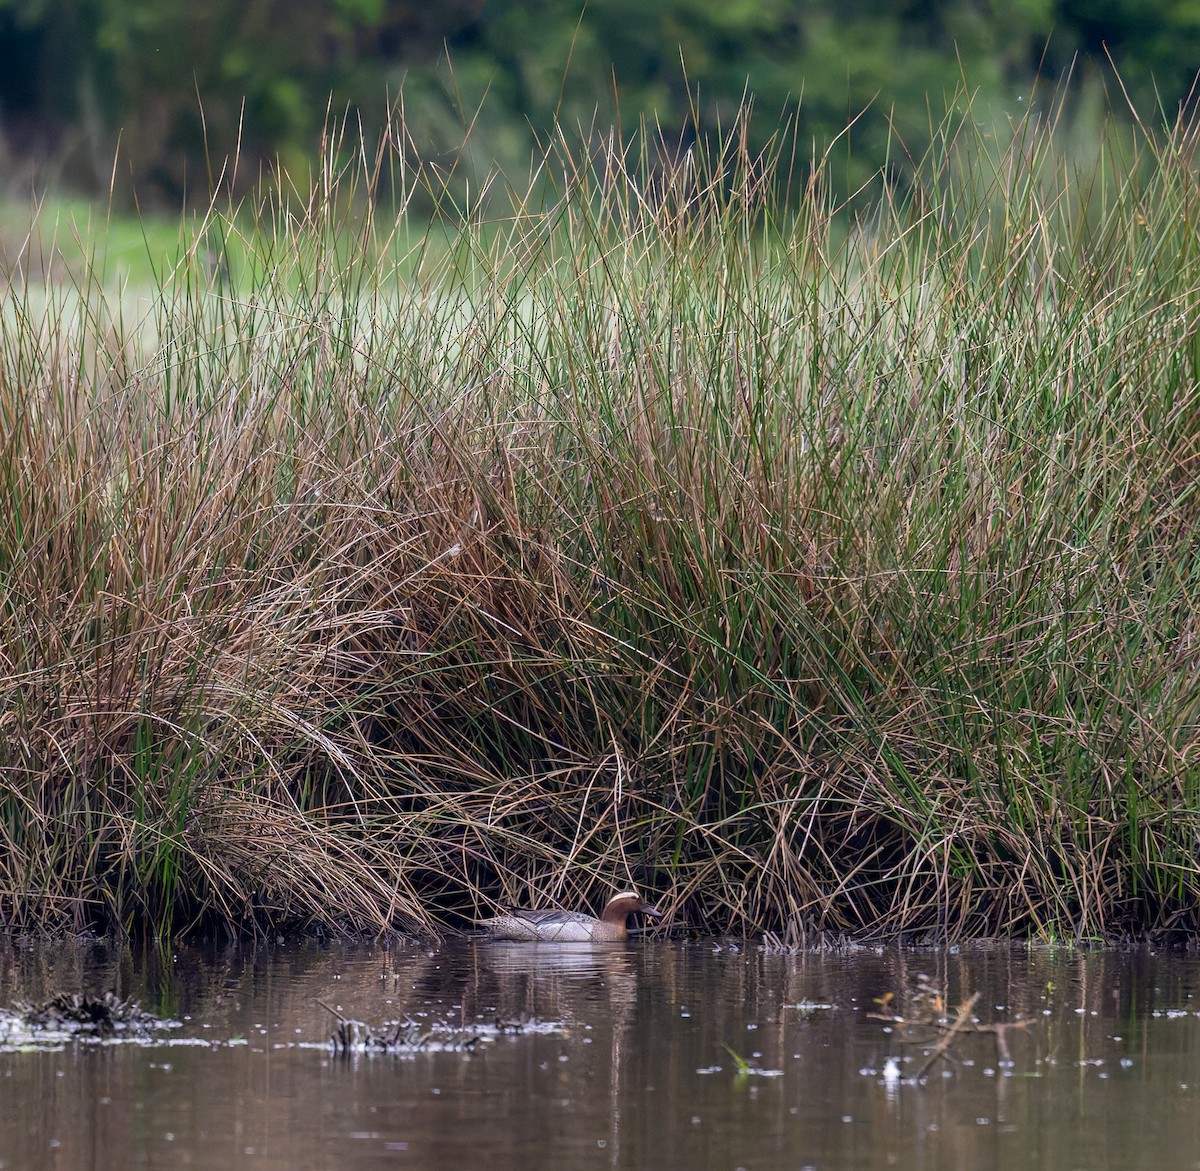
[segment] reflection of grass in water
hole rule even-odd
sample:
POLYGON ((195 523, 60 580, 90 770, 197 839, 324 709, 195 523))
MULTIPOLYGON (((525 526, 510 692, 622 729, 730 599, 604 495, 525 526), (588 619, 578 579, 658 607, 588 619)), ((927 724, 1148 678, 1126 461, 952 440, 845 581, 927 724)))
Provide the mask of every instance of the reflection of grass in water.
POLYGON ((11 283, 2 293, 3 678, 0 912, 9 923, 148 922, 165 932, 211 914, 234 926, 316 920, 335 927, 409 926, 534 891, 560 905, 598 904, 611 881, 651 888, 703 925, 771 929, 782 942, 811 938, 811 929, 1084 932, 1171 921, 1196 894, 1197 343, 1196 199, 1187 129, 1160 143, 1111 134, 1087 167, 1061 157, 1053 126, 1030 119, 1006 136, 948 122, 933 152, 864 219, 840 218, 823 197, 820 163, 790 208, 775 198, 791 157, 783 135, 767 158, 695 153, 673 168, 633 157, 552 149, 541 185, 509 215, 422 234, 370 213, 370 170, 330 167, 312 197, 275 193, 192 221, 144 294, 122 294, 110 270, 65 263, 66 284, 11 283))

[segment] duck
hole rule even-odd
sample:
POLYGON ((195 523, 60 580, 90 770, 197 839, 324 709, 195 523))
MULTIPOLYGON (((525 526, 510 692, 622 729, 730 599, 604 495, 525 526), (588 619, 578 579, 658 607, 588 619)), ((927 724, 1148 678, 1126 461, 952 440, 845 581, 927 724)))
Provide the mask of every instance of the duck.
POLYGON ((641 913, 653 919, 662 919, 662 911, 647 902, 634 890, 625 890, 611 896, 598 918, 585 913, 552 909, 514 909, 494 918, 483 920, 476 924, 486 935, 495 940, 534 942, 622 942, 628 939, 628 919, 632 914, 641 913))

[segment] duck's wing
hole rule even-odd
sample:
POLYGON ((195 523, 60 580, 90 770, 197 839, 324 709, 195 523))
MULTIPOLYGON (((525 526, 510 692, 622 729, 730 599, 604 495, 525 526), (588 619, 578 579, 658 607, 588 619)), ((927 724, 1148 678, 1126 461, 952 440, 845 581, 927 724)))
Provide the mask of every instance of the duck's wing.
POLYGON ((517 909, 507 912, 510 916, 515 917, 539 927, 547 928, 560 925, 584 923, 589 922, 589 916, 576 912, 553 909, 517 909))
POLYGON ((598 938, 603 938, 603 925, 593 917, 581 912, 549 910, 520 911, 521 919, 536 935, 539 940, 550 942, 593 942, 598 938))

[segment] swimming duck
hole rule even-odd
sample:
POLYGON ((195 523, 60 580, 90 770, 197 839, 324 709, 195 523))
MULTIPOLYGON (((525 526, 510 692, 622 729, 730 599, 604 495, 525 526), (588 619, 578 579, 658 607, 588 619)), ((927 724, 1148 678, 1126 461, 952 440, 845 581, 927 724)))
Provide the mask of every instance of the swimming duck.
POLYGON ((493 939, 514 941, 581 942, 621 942, 628 938, 627 921, 630 915, 639 912, 657 920, 663 914, 656 907, 645 902, 637 892, 628 889, 611 897, 598 918, 583 913, 550 909, 525 909, 511 910, 497 917, 481 921, 477 925, 493 939))

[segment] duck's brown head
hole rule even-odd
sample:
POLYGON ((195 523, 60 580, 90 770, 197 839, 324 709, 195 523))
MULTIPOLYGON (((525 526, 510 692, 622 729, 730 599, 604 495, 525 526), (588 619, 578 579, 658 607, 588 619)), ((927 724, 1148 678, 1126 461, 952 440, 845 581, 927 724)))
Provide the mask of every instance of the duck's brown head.
POLYGON ((634 913, 642 913, 653 919, 661 919, 664 915, 654 905, 647 903, 636 891, 628 890, 619 893, 610 898, 601 915, 603 921, 624 926, 629 916, 634 913))

